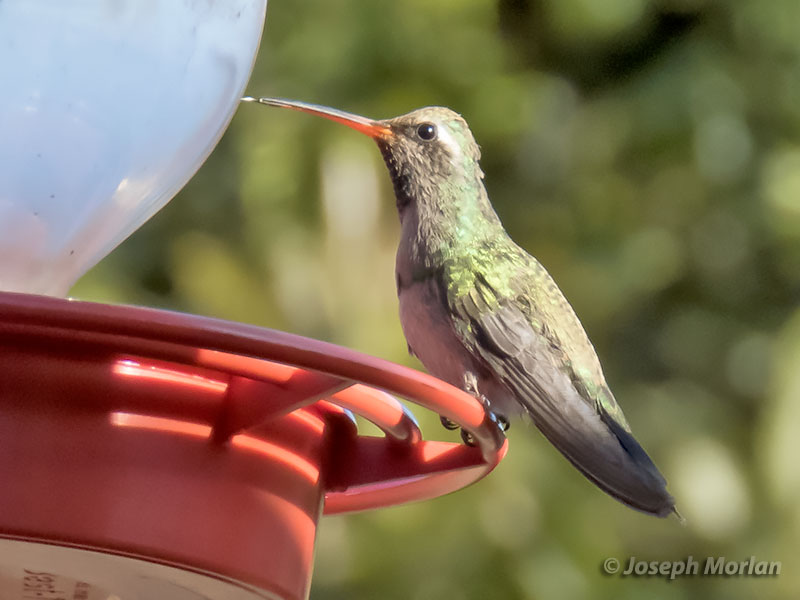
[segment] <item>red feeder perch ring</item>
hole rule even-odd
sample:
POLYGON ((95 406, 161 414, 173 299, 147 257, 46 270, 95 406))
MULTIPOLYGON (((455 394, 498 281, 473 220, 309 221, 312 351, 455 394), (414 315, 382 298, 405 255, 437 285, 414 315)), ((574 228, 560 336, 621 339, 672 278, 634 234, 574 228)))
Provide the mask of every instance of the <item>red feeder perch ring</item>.
POLYGON ((0 534, 0 594, 33 597, 106 598, 304 598, 308 595, 315 533, 320 515, 377 508, 443 495, 473 483, 491 471, 504 456, 508 444, 498 426, 476 398, 423 373, 333 345, 267 329, 184 314, 141 308, 114 306, 0 292, 0 534), (424 440, 412 414, 392 394, 403 397, 453 420, 472 434, 477 446, 424 440), (364 417, 383 430, 385 437, 359 435, 351 411, 364 417))

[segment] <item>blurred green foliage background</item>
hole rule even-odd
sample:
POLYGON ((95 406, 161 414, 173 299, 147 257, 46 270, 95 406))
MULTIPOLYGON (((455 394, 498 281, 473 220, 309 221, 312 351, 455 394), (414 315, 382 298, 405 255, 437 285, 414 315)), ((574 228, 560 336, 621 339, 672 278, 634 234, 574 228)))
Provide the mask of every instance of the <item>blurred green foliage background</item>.
MULTIPOLYGON (((800 425, 800 3, 790 0, 724 2, 711 0, 273 0, 249 92, 317 102, 379 118, 394 116, 423 105, 448 105, 465 116, 481 146, 487 187, 499 214, 514 238, 544 263, 570 299, 594 342, 610 383, 635 432, 667 478, 687 525, 637 514, 589 485, 527 422, 512 426, 510 455, 487 480, 450 497, 389 510, 327 519, 321 525, 312 595, 314 599, 653 598, 800 598, 800 457, 797 440, 800 425), (718 557, 783 561, 781 575, 770 578, 622 578, 601 573, 605 557, 648 560, 718 557)), ((92 300, 143 304, 238 320, 311 336, 418 367, 407 355, 396 313, 393 267, 398 230, 389 181, 374 143, 349 129, 298 113, 244 104, 215 152, 178 197, 80 282, 71 295, 92 300)), ((449 439, 434 416, 419 412, 427 436, 449 439)))

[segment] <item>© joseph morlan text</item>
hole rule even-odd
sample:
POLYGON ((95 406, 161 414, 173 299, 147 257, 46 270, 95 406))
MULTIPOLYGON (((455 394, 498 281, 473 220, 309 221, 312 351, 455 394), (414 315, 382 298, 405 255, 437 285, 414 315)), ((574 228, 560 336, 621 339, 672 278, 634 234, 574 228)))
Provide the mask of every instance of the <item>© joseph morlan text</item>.
POLYGON ((776 576, 781 574, 781 561, 774 561, 760 560, 753 556, 743 560, 738 560, 722 556, 701 558, 697 559, 691 556, 681 560, 667 561, 650 561, 640 560, 633 556, 622 566, 622 571, 618 569, 611 570, 606 567, 606 571, 610 573, 619 571, 621 576, 663 576, 672 579, 679 577, 703 575, 704 576, 776 576))

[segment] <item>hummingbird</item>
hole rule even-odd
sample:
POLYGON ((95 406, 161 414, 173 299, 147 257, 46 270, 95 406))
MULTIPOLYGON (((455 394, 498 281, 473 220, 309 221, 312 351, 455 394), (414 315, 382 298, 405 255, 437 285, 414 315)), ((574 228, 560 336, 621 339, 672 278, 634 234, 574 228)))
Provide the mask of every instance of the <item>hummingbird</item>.
POLYGON ((662 475, 633 434, 604 377, 598 357, 574 310, 543 265, 509 237, 488 197, 479 163, 480 150, 464 118, 445 107, 424 107, 393 119, 375 120, 323 106, 284 99, 243 97, 244 101, 292 109, 324 117, 365 134, 376 141, 392 180, 401 229, 396 259, 396 283, 401 324, 410 351, 430 373, 482 400, 504 425, 508 418, 527 414, 544 436, 586 477, 611 496, 634 509, 663 518, 677 510, 662 475))

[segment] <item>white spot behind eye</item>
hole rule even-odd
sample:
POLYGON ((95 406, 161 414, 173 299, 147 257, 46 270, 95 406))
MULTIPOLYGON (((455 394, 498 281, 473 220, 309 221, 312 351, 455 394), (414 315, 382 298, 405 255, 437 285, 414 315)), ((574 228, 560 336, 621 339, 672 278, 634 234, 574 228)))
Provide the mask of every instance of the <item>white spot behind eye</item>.
POLYGON ((451 157, 451 162, 456 163, 456 161, 460 162, 462 155, 462 149, 460 145, 452 134, 449 128, 440 123, 436 123, 438 131, 438 141, 447 148, 451 157))

